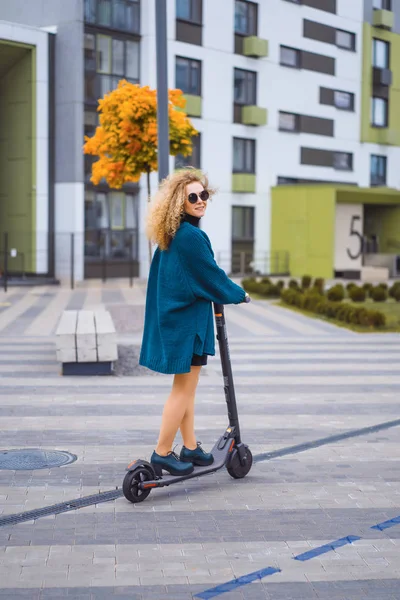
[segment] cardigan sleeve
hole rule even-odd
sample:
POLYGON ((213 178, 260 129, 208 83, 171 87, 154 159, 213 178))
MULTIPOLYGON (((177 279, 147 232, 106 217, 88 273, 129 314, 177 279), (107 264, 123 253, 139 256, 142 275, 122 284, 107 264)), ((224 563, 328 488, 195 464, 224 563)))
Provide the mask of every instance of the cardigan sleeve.
POLYGON ((195 230, 189 235, 182 236, 177 242, 178 249, 184 271, 185 271, 188 283, 194 295, 212 302, 223 304, 238 304, 244 301, 245 297, 245 291, 231 280, 221 268, 217 264, 214 258, 210 242, 199 230, 195 230))

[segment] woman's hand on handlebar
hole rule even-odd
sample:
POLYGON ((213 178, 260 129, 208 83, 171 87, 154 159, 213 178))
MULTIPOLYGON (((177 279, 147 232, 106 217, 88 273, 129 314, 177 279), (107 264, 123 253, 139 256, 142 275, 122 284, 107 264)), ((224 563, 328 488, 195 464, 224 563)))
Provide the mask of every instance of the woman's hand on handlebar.
POLYGON ((246 291, 245 297, 243 301, 244 303, 248 303, 252 300, 251 299, 248 293, 246 291))

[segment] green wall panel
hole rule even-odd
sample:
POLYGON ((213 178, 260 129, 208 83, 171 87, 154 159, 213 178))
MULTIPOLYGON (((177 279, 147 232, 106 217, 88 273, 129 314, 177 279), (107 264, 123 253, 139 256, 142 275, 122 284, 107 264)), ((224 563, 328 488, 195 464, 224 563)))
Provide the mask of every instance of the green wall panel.
POLYGON ((363 29, 362 95, 361 106, 361 141, 371 143, 400 146, 400 35, 395 33, 374 27, 364 22, 363 29), (373 38, 381 39, 390 43, 390 69, 392 70, 393 80, 389 90, 389 111, 388 128, 382 129, 371 126, 372 69, 372 42, 373 38))
POLYGON ((271 251, 288 251, 290 256, 290 271, 293 276, 299 277, 306 274, 316 277, 330 278, 333 274, 334 249, 335 207, 336 189, 331 187, 317 186, 304 187, 300 186, 281 186, 271 190, 271 218, 271 251))
POLYGON ((19 253, 18 257, 9 261, 10 269, 31 271, 35 271, 36 225, 36 147, 36 84, 35 63, 33 49, 14 44, 0 43, 0 63, 2 67, 0 76, 0 233, 9 232, 9 247, 16 247, 19 253))

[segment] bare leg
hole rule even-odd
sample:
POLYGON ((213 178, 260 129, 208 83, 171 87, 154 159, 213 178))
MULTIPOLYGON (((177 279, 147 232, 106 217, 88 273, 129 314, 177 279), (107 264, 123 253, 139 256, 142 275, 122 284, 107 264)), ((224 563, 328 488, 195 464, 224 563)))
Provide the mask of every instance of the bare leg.
MULTIPOLYGON (((174 375, 173 387, 164 407, 159 437, 157 446, 155 450, 158 455, 165 456, 170 452, 177 432, 188 410, 190 415, 190 406, 193 406, 193 414, 194 412, 194 398, 201 368, 192 366, 190 373, 178 374, 174 375)), ((195 440, 194 431, 192 440, 184 438, 184 442, 189 442, 195 440)), ((189 416, 188 427, 193 427, 193 420, 191 426, 189 416)), ((195 441, 193 448, 197 445, 195 441)))

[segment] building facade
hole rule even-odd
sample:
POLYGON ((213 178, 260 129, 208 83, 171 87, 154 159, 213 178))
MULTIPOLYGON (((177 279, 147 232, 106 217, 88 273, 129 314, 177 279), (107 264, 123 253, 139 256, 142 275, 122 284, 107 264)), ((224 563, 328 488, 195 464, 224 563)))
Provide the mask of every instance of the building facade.
MULTIPOLYGON (((293 200, 294 189, 319 185, 399 188, 400 127, 400 0, 168 0, 168 84, 183 90, 187 99, 187 111, 200 135, 195 138, 192 158, 170 157, 170 170, 187 163, 204 169, 218 192, 202 223, 211 238, 220 265, 230 273, 253 269, 260 272, 284 272, 290 269, 285 248, 274 236, 273 190, 291 186, 287 196, 293 200)), ((2 116, 9 123, 7 140, 1 139, 0 235, 9 230, 8 246, 18 252, 9 259, 9 268, 65 278, 70 276, 72 255, 75 278, 110 276, 145 275, 148 271, 148 252, 144 229, 147 200, 145 181, 118 191, 90 184, 91 159, 82 155, 84 135, 92 135, 97 123, 96 101, 124 79, 156 88, 155 0, 84 0, 44 2, 15 0, 0 8, 0 63, 2 116), (12 95, 4 91, 25 80, 25 102, 13 107, 12 95), (17 137, 25 151, 13 157, 9 140, 17 137), (18 129, 18 122, 28 123, 32 135, 18 129), (18 177, 13 170, 22 166, 30 176, 18 177)), ((336 242, 345 246, 378 229, 379 210, 356 201, 349 205, 338 202, 336 242)), ((332 273, 359 269, 348 255, 348 262, 332 263, 332 273)), ((155 173, 150 180, 154 190, 158 181, 155 173)), ((279 214, 279 228, 286 221, 279 214)))

